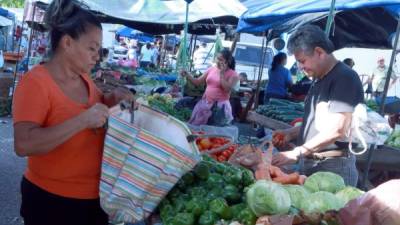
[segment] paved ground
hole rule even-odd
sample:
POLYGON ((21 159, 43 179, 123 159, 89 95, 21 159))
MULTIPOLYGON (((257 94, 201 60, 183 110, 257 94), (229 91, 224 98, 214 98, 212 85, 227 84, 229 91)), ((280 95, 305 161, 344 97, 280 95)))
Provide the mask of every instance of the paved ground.
POLYGON ((26 164, 25 159, 17 157, 14 152, 13 145, 12 123, 11 118, 7 117, 0 117, 0 183, 1 181, 0 190, 0 225, 19 225, 23 224, 19 216, 20 197, 19 192, 19 186, 20 180, 24 170, 26 164))

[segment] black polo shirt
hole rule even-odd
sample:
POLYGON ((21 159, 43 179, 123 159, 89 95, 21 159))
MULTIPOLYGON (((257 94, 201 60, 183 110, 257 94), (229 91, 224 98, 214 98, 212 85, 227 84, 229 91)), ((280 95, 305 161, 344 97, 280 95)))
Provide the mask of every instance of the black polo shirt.
MULTIPOLYGON (((342 62, 338 62, 327 75, 320 79, 314 80, 305 100, 305 113, 303 119, 303 123, 300 134, 298 138, 298 144, 301 145, 318 134, 315 124, 315 115, 317 104, 322 103, 326 103, 328 112, 336 113, 349 112, 353 112, 356 105, 364 102, 363 89, 362 84, 358 75, 356 72, 342 62)), ((331 149, 337 149, 337 145, 327 146, 326 150, 331 149)))

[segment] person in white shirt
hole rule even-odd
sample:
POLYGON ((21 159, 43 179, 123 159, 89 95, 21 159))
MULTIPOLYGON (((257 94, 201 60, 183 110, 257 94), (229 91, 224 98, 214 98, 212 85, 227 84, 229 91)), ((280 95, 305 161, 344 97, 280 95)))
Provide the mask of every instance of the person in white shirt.
POLYGON ((139 59, 140 63, 140 67, 145 68, 149 66, 152 61, 153 51, 150 43, 146 43, 146 45, 142 46, 141 51, 141 53, 139 59))
POLYGON ((158 46, 154 45, 152 47, 153 54, 152 57, 152 62, 156 67, 158 64, 158 59, 159 53, 158 46))
POLYGON ((193 58, 194 70, 204 73, 208 68, 212 66, 212 53, 207 49, 207 45, 206 43, 202 43, 200 47, 194 52, 193 58))

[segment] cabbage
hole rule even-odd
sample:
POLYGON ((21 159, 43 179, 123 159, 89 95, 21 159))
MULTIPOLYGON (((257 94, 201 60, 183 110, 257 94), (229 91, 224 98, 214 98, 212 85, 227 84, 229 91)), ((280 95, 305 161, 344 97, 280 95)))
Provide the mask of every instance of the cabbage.
POLYGON ((329 210, 337 210, 341 208, 341 201, 333 194, 329 192, 321 191, 310 194, 307 198, 303 199, 305 200, 301 203, 301 205, 300 209, 304 211, 306 213, 323 213, 329 210))
POLYGON ((310 194, 308 190, 302 186, 298 185, 285 185, 284 187, 289 194, 290 195, 291 203, 292 206, 298 209, 301 207, 301 202, 310 194))
POLYGON ((324 191, 334 193, 338 192, 346 186, 342 177, 334 173, 330 172, 316 172, 306 179, 304 186, 312 193, 320 191, 324 191))
POLYGON ((247 203, 249 207, 257 216, 281 214, 287 214, 289 210, 291 203, 289 193, 280 185, 270 181, 263 180, 259 180, 254 184, 250 187, 246 194, 247 203))
POLYGON ((354 187, 348 186, 346 187, 335 194, 337 198, 341 201, 343 207, 351 200, 357 198, 363 194, 366 193, 354 187))

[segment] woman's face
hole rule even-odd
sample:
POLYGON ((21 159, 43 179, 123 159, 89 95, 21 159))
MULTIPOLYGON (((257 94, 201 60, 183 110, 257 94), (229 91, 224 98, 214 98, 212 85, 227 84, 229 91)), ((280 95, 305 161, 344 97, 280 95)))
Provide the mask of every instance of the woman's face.
POLYGON ((73 38, 68 53, 69 59, 71 63, 78 73, 90 73, 91 70, 95 65, 99 59, 99 50, 101 49, 102 37, 102 31, 99 27, 89 25, 87 29, 86 33, 81 34, 79 38, 75 40, 73 38))
POLYGON ((223 56, 222 54, 218 54, 216 60, 217 67, 218 69, 222 69, 226 68, 227 61, 226 60, 223 56))

